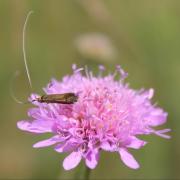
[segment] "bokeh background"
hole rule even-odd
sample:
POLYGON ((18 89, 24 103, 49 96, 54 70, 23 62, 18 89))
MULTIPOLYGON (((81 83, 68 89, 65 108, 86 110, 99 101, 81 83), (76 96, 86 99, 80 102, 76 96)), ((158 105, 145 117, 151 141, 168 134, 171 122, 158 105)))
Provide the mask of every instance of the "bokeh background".
POLYGON ((68 172, 64 171, 61 164, 65 155, 56 153, 52 148, 36 149, 32 149, 32 144, 46 137, 46 135, 35 136, 21 131, 17 129, 16 124, 18 120, 27 119, 27 109, 33 105, 24 105, 18 104, 12 100, 9 92, 10 88, 10 83, 15 71, 19 70, 21 73, 13 82, 13 90, 16 96, 25 101, 31 92, 42 94, 42 89, 49 81, 53 77, 60 79, 66 74, 71 73, 71 66, 74 62, 80 67, 87 65, 91 69, 96 73, 98 70, 98 65, 102 64, 106 66, 107 70, 113 72, 116 64, 121 64, 124 69, 129 73, 128 81, 132 88, 138 89, 143 87, 147 89, 153 87, 155 91, 154 101, 164 108, 169 114, 167 123, 164 127, 172 129, 172 138, 169 140, 154 136, 146 137, 142 137, 150 142, 140 150, 131 151, 142 166, 139 170, 132 170, 123 165, 119 158, 118 154, 112 153, 102 153, 97 168, 91 172, 91 179, 180 179, 180 139, 180 53, 180 0, 152 0, 148 1, 142 0, 51 0, 0 0, 0 96, 0 179, 35 179, 39 178, 62 179, 71 179, 84 164, 83 163, 76 169, 68 172), (28 63, 33 85, 30 90, 24 66, 22 51, 22 31, 26 16, 30 9, 34 11, 27 25, 26 38, 26 48, 28 63))

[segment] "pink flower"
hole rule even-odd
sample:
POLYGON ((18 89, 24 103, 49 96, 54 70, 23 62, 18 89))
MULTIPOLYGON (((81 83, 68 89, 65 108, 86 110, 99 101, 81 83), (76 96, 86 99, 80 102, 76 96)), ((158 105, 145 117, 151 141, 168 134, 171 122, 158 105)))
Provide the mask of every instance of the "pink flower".
POLYGON ((75 39, 75 46, 77 50, 83 58, 89 58, 93 59, 97 61, 106 62, 110 62, 115 61, 115 59, 117 55, 117 49, 114 47, 112 42, 110 38, 104 34, 95 32, 94 33, 90 33, 82 34, 75 39))
MULTIPOLYGON (((75 65, 73 65, 73 74, 70 76, 66 76, 60 81, 53 79, 44 90, 46 94, 52 94, 72 92, 76 93, 78 96, 78 101, 73 104, 61 104, 32 102, 37 107, 29 109, 28 114, 32 119, 18 122, 17 126, 22 130, 34 133, 34 134, 51 133, 52 137, 48 139, 38 142, 32 146, 35 148, 39 148, 53 145, 55 150, 60 153, 69 152, 70 154, 64 159, 63 166, 66 171, 76 167, 83 158, 87 166, 92 169, 95 168, 98 163, 99 155, 102 150, 112 152, 118 152, 122 161, 129 167, 135 169, 139 168, 139 164, 128 150, 129 148, 138 149, 144 146, 147 142, 141 140, 136 136, 154 134, 166 138, 170 138, 165 133, 171 129, 155 130, 154 127, 166 123, 167 113, 162 110, 162 109, 151 103, 151 99, 153 96, 153 89, 147 90, 134 90, 129 88, 128 84, 124 83, 124 78, 128 75, 118 65, 116 72, 103 77, 101 75, 104 68, 100 65, 100 73, 97 77, 92 74, 94 73, 86 71, 86 76, 81 73, 82 69, 77 69, 75 65), (114 78, 118 73, 122 76, 117 82, 114 78)), ((38 95, 33 94, 30 99, 31 101, 38 97, 38 95)))

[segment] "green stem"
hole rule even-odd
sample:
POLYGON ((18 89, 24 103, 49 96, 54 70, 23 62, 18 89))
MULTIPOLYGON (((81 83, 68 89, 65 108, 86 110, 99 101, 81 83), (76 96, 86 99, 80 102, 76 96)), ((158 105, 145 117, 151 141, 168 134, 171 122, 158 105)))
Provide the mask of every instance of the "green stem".
POLYGON ((90 169, 85 165, 83 166, 81 166, 79 170, 75 173, 74 179, 77 180, 75 179, 88 180, 90 179, 90 175, 91 169, 90 169))
POLYGON ((85 170, 84 177, 86 180, 89 180, 90 179, 90 175, 91 171, 86 165, 85 169, 86 168, 85 170))

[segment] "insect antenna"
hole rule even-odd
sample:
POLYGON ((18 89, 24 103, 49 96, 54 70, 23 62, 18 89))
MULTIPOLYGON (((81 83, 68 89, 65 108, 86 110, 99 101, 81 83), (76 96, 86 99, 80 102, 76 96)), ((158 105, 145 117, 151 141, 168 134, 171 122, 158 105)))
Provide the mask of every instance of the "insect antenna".
POLYGON ((26 53, 25 48, 25 35, 27 24, 28 21, 30 16, 33 12, 34 11, 30 11, 27 16, 23 27, 23 57, 25 66, 28 79, 31 89, 32 89, 32 84, 29 71, 27 63, 26 53))
MULTIPOLYGON (((30 16, 33 12, 34 11, 31 11, 27 14, 23 28, 22 46, 23 52, 23 58, 26 71, 27 76, 29 83, 31 90, 32 88, 32 84, 30 75, 27 63, 26 53, 25 46, 25 36, 27 24, 30 16)), ((19 100, 14 94, 13 87, 13 83, 14 81, 20 73, 19 71, 16 71, 10 82, 10 95, 14 101, 20 104, 27 104, 31 102, 28 101, 24 102, 19 100)))
POLYGON ((13 84, 14 80, 18 77, 16 76, 19 76, 20 72, 18 71, 16 71, 13 76, 10 82, 10 95, 14 101, 18 103, 19 104, 27 104, 31 103, 28 101, 24 102, 18 99, 14 94, 13 88, 13 84))

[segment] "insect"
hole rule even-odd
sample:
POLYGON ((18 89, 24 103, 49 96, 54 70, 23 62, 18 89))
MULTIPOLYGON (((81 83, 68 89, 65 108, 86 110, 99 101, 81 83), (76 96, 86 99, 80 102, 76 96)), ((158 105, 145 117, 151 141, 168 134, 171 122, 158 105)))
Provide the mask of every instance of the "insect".
POLYGON ((37 101, 41 103, 51 103, 66 104, 75 104, 73 103, 77 102, 78 96, 74 93, 66 93, 62 94, 55 94, 43 95, 32 101, 37 101))
MULTIPOLYGON (((31 101, 32 102, 36 101, 40 103, 50 103, 67 104, 73 104, 78 101, 78 97, 75 93, 69 92, 68 93, 58 94, 53 94, 43 95, 34 99, 31 101)), ((27 63, 25 47, 25 33, 28 20, 30 16, 33 12, 34 11, 30 11, 27 16, 25 22, 23 29, 23 47, 23 52, 24 62, 26 70, 27 76, 29 83, 31 89, 32 87, 32 85, 31 80, 27 63)), ((30 102, 24 102, 21 101, 16 98, 13 93, 12 88, 10 88, 10 93, 12 97, 17 103, 21 104, 25 104, 30 103, 30 102)), ((12 80, 19 74, 18 70, 12 80)))

